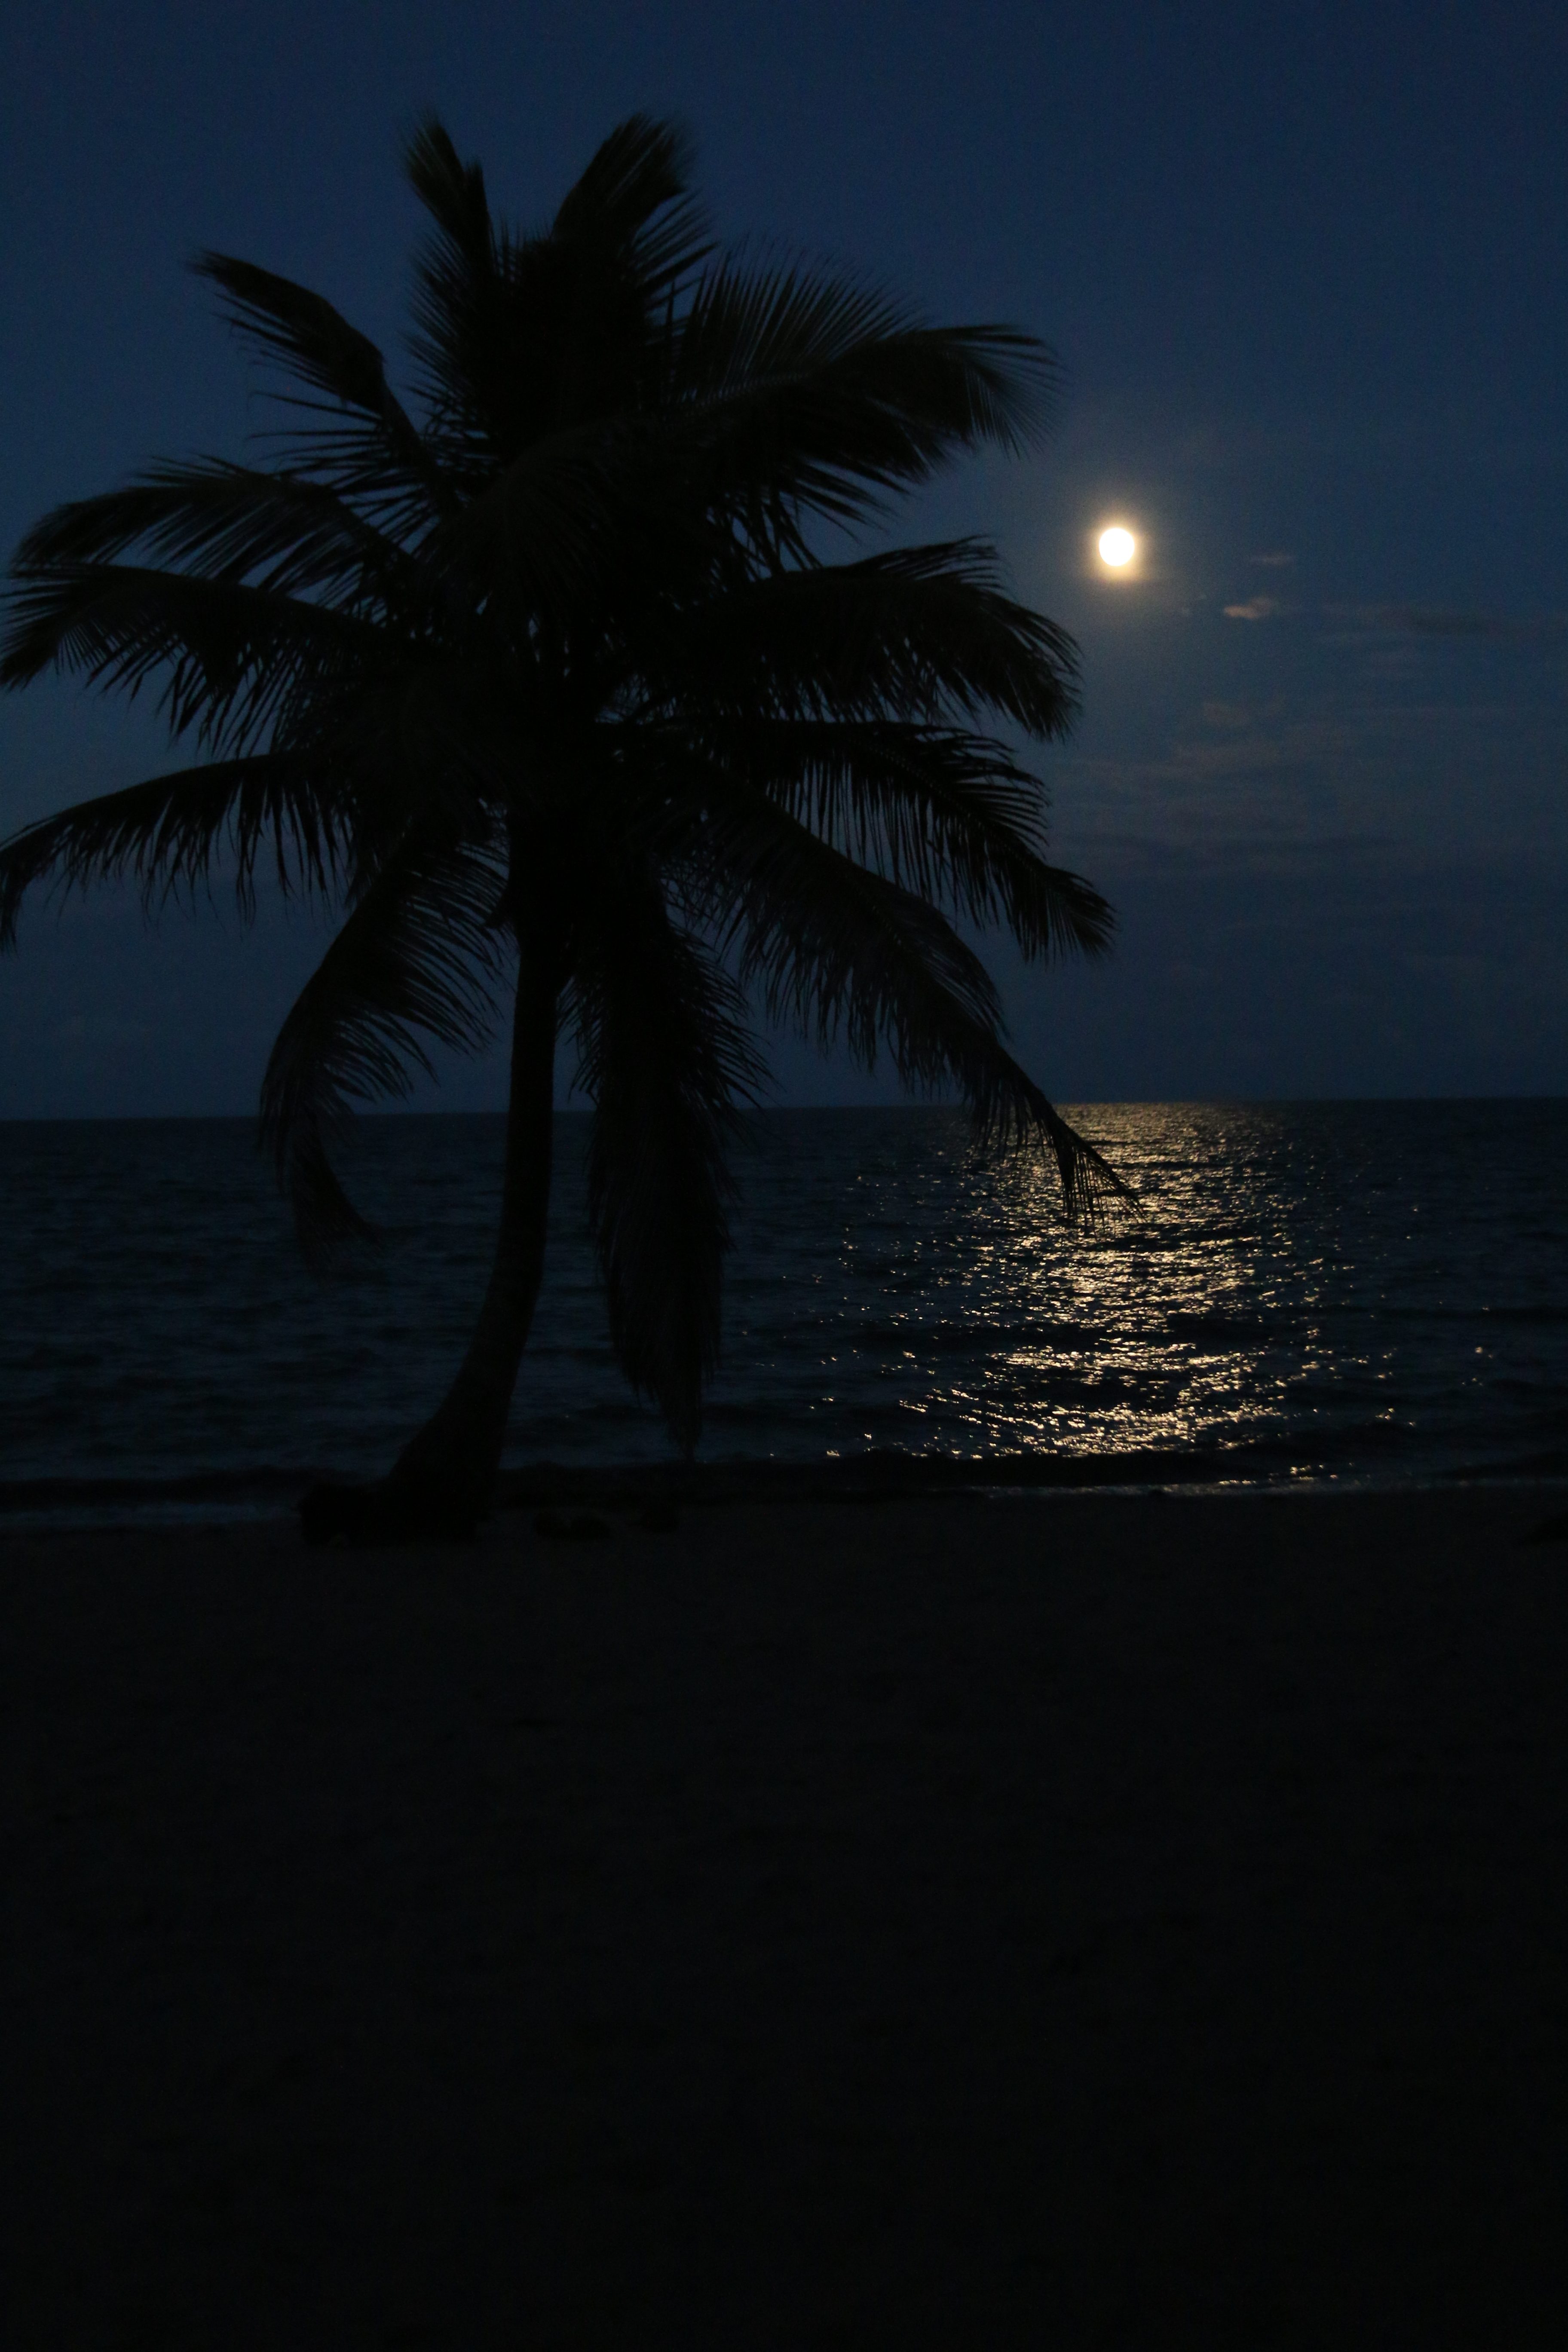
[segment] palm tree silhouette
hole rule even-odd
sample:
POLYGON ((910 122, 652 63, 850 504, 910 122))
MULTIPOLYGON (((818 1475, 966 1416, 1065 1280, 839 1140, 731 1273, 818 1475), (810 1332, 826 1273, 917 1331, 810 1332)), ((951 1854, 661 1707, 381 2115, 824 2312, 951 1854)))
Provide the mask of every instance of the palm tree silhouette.
POLYGON ((310 1251, 363 1230, 327 1155, 333 1128, 356 1102, 405 1092, 434 1043, 472 1049, 512 1011, 503 1197, 494 1267, 470 1347, 446 1399, 379 1485, 307 1497, 307 1532, 466 1531, 487 1510, 543 1265, 557 1039, 570 1034, 591 1102, 590 1207, 618 1360, 689 1450, 717 1349, 731 1128, 763 1075, 751 1006, 871 1062, 883 1048, 909 1087, 956 1090, 992 1140, 1047 1147, 1074 1214, 1119 1181, 1005 1050, 994 984, 953 923, 1002 924, 1028 957, 1104 949, 1110 910, 1087 883, 1043 860, 1042 786, 982 719, 1050 740, 1072 719, 1076 651, 1066 635, 1004 593, 992 549, 968 541, 828 559, 823 551, 963 449, 1026 446, 1047 423, 1056 372, 1043 345, 1007 327, 937 328, 832 270, 721 254, 692 197, 681 134, 639 116, 613 131, 542 235, 496 225, 480 173, 432 120, 410 142, 405 167, 434 226, 416 268, 412 347, 420 422, 393 394, 380 352, 316 293, 226 256, 198 260, 244 338, 286 377, 292 418, 273 465, 174 464, 45 518, 18 549, 0 679, 14 688, 57 668, 132 692, 156 679, 171 733, 197 761, 29 826, 0 848, 0 940, 10 944, 27 888, 133 875, 150 901, 195 888, 226 857, 247 911, 265 860, 286 890, 327 894, 345 918, 280 1031, 262 1084, 262 1125, 310 1251))

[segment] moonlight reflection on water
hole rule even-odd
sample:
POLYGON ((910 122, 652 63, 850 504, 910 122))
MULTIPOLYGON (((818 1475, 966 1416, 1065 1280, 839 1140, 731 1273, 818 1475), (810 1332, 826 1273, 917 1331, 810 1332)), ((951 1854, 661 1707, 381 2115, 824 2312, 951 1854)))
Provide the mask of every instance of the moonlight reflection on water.
MULTIPOLYGON (((1568 1465, 1568 1252, 1557 1202, 1568 1104, 1097 1105, 1072 1112, 1137 1187, 1138 1209, 1077 1235, 1062 1226, 1052 1178, 1035 1164, 983 1160, 960 1113, 927 1109, 768 1113, 752 1119, 739 1155, 723 1367, 712 1391, 702 1455, 810 1460, 876 1447, 963 1455, 1240 1447, 1239 1471, 1427 1477, 1465 1464, 1568 1465)), ((324 1283, 305 1272, 245 1121, 0 1126, 8 1249, 0 1262, 0 1478, 291 1475, 325 1465, 347 1474, 379 1468, 446 1385, 487 1276, 501 1145, 498 1119, 388 1118, 362 1123, 349 1172, 385 1242, 324 1283)), ((584 1213, 582 1118, 561 1120, 554 1231, 538 1321, 518 1388, 509 1459, 584 1464, 665 1458, 661 1424, 627 1392, 610 1354, 584 1213)))

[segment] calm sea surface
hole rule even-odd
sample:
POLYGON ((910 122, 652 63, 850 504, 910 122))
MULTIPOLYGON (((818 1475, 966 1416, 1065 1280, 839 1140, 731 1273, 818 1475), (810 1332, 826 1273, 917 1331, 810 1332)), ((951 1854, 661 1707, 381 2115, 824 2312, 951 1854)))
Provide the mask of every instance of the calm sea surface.
MULTIPOLYGON (((813 1460, 863 1449, 1074 1454, 1228 1448, 1227 1475, 1428 1481, 1459 1474, 1568 1473, 1568 1247, 1563 1211, 1568 1102, 1092 1106, 1073 1112, 1139 1188, 1139 1211, 1086 1236, 1065 1230, 1043 1171, 979 1159, 961 1115, 939 1110, 779 1112, 754 1118, 741 1153, 722 1374, 711 1392, 702 1456, 813 1460)), ((437 1402, 459 1357, 486 1276, 499 1183, 500 1122, 455 1116, 363 1121, 346 1161, 353 1189, 384 1232, 383 1244, 324 1281, 304 1269, 247 1122, 0 1124, 0 1484, 19 1505, 21 1481, 167 1481, 205 1474, 237 1509, 285 1501, 307 1472, 374 1472, 437 1402)), ((668 1456, 660 1423, 627 1392, 610 1355, 586 1230, 581 1166, 585 1120, 562 1120, 548 1281, 513 1407, 510 1460, 628 1464, 668 1456)))

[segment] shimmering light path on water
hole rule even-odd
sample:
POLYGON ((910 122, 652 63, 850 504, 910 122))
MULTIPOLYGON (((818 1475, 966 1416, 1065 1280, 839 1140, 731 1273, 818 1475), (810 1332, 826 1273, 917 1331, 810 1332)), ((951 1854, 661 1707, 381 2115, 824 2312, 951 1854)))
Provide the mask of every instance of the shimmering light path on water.
MULTIPOLYGON (((982 1160, 959 1114, 938 1110, 773 1113, 753 1120, 740 1155, 724 1370, 712 1393, 703 1455, 810 1459, 876 1446, 966 1454, 1234 1446, 1247 1475, 1435 1477, 1464 1467, 1568 1469, 1568 1252, 1560 1209, 1568 1104, 1554 1102, 1277 1106, 1098 1106, 1074 1113, 1139 1188, 1140 1210, 1089 1235, 1066 1232, 1043 1169, 982 1160)), ((0 1126, 0 1182, 7 1244, 0 1269, 0 1480, 226 1475, 239 1494, 315 1467, 374 1471, 434 1403, 459 1355, 485 1277, 500 1170, 500 1122, 458 1118, 365 1121, 350 1156, 353 1184, 384 1230, 384 1245, 323 1283, 304 1271, 248 1127, 237 1121, 0 1126)), ((550 1276, 514 1409, 510 1458, 583 1464, 660 1459, 668 1451, 655 1416, 628 1395, 610 1357, 585 1224, 581 1169, 584 1120, 563 1119, 550 1276)))

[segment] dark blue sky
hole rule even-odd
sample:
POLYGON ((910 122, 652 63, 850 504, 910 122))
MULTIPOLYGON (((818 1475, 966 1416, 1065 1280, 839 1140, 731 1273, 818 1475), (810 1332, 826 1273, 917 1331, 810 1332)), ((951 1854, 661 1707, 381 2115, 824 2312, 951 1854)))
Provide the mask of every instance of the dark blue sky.
MULTIPOLYGON (((720 229, 847 259, 950 319, 1017 320, 1058 345, 1073 387, 1060 433, 1040 460, 954 476, 907 529, 982 528, 1000 539, 1022 592, 1076 631, 1085 650, 1085 719, 1049 761, 1058 849, 1113 897, 1123 923, 1115 961, 1084 973, 1005 975, 1016 1041, 1058 1098, 1568 1091, 1566 418, 1568 19, 1560 7, 880 5, 85 5, 9 11, 0 33, 1 536, 163 454, 238 453, 267 413, 184 258, 210 244, 305 279, 394 348, 416 210, 397 176, 398 133, 431 103, 485 166, 498 208, 542 221, 613 121, 640 107, 685 116, 720 229), (1114 514, 1147 533, 1147 576, 1114 588, 1089 575, 1087 533, 1114 514)), ((247 937, 226 905, 143 935, 133 901, 108 895, 25 921, 20 956, 0 967, 0 1115, 248 1110, 270 1038, 320 932, 271 910, 247 937)), ((0 705, 0 830, 140 773, 159 753, 148 719, 50 686, 0 705)), ((847 1075, 792 1051, 781 1065, 794 1099, 847 1098, 847 1075)), ((495 1071, 456 1072, 440 1099, 466 1108, 496 1099, 495 1071)))

